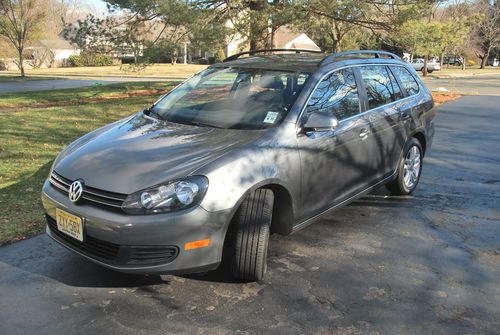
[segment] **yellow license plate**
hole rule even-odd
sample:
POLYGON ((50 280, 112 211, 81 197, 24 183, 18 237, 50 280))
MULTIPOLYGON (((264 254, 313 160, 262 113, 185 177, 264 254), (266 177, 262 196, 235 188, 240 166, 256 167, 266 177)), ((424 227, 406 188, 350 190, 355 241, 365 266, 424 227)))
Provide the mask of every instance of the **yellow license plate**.
POLYGON ((60 209, 56 208, 56 218, 57 226, 58 230, 78 240, 83 242, 83 220, 79 217, 71 214, 60 209))

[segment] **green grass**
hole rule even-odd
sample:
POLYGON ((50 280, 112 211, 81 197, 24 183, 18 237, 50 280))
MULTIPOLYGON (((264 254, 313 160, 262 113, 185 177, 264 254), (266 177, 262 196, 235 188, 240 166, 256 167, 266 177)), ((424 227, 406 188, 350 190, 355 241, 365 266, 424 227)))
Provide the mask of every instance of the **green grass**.
POLYGON ((40 191, 51 164, 57 153, 74 140, 88 132, 110 122, 132 114, 154 102, 159 94, 151 93, 150 89, 164 89, 173 85, 166 83, 149 83, 147 91, 141 83, 94 87, 84 89, 75 89, 0 95, 0 245, 29 237, 42 232, 44 225, 44 216, 40 202, 40 191), (132 97, 115 99, 125 93, 132 95, 132 97), (149 95, 133 96, 137 92, 149 95))

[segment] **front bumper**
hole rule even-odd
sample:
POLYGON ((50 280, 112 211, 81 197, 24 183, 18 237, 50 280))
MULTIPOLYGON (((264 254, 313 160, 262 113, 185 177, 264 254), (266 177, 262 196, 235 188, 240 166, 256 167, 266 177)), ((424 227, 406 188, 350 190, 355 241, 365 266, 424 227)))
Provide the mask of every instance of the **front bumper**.
POLYGON ((46 231, 49 236, 67 248, 82 256, 110 269, 130 273, 154 274, 177 273, 188 273, 204 271, 216 268, 222 259, 222 252, 225 235, 231 216, 231 210, 212 212, 207 211, 199 206, 183 211, 168 213, 148 215, 130 215, 117 211, 112 211, 84 203, 80 204, 72 203, 67 196, 54 189, 47 180, 42 189, 42 203, 49 222, 46 231), (58 232, 54 227, 56 207, 83 218, 84 222, 84 243, 58 232), (146 264, 136 260, 131 262, 131 257, 138 249, 144 256, 144 250, 153 250, 177 250, 168 261, 160 264, 146 264), (210 239, 209 246, 200 248, 185 250, 184 245, 189 242, 210 239), (117 247, 115 258, 112 254, 117 247))

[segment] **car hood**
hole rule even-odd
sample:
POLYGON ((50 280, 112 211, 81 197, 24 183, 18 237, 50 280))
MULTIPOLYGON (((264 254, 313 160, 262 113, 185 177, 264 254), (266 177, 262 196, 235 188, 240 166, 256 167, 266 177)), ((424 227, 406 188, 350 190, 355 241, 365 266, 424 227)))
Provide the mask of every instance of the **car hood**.
POLYGON ((120 193, 129 194, 157 184, 186 176, 206 164, 218 158, 236 147, 242 146, 262 136, 263 130, 245 130, 223 129, 186 125, 161 121, 145 115, 141 112, 126 121, 119 122, 94 134, 88 134, 89 138, 83 137, 68 148, 55 163, 54 170, 59 174, 71 180, 82 179, 86 185, 100 189, 120 193))

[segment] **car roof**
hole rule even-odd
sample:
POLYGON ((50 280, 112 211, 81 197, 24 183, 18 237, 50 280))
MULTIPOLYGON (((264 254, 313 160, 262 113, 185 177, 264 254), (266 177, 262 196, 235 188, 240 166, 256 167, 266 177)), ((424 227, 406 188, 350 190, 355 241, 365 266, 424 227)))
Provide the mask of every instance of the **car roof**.
MULTIPOLYGON (((295 72, 304 72, 313 73, 326 66, 335 63, 349 65, 363 63, 386 63, 389 61, 401 63, 400 58, 394 54, 382 51, 366 50, 349 51, 331 54, 321 53, 302 50, 300 54, 295 49, 285 50, 292 53, 286 53, 268 54, 268 53, 274 50, 260 50, 243 52, 228 58, 221 63, 215 64, 211 67, 222 68, 234 67, 239 68, 258 69, 277 70, 295 72), (251 54, 259 52, 266 52, 267 54, 251 54), (239 58, 240 56, 250 54, 248 57, 239 58)), ((285 51, 282 49, 277 49, 279 51, 285 51)))
POLYGON ((279 70, 297 72, 295 71, 306 72, 316 72, 320 66, 321 62, 327 55, 325 54, 310 53, 308 54, 302 53, 300 54, 283 54, 263 55, 259 55, 242 58, 221 63, 214 64, 213 67, 228 67, 251 68, 260 69, 279 70))

